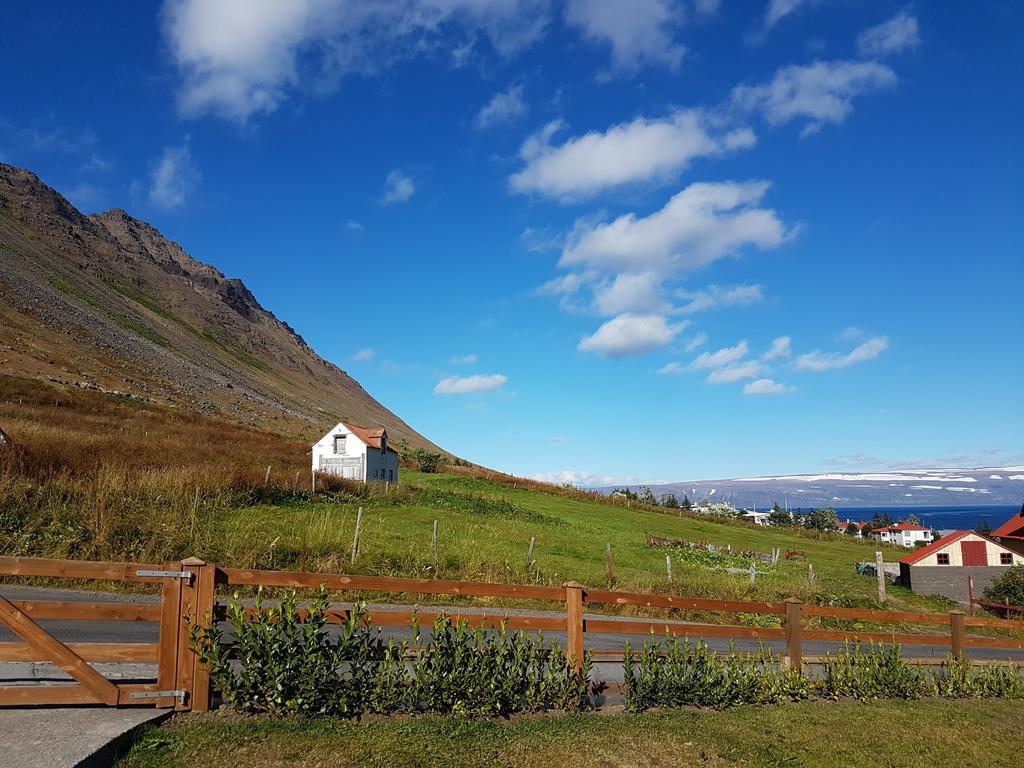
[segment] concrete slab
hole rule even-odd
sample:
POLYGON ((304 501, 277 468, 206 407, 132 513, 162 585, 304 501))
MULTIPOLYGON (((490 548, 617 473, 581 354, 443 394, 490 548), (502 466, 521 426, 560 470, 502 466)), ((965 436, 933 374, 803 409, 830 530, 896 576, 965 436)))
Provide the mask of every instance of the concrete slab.
POLYGON ((114 708, 75 708, 0 709, 0 764, 14 768, 94 768, 110 766, 128 745, 135 730, 144 724, 157 722, 170 715, 170 711, 150 708, 115 709, 114 708))

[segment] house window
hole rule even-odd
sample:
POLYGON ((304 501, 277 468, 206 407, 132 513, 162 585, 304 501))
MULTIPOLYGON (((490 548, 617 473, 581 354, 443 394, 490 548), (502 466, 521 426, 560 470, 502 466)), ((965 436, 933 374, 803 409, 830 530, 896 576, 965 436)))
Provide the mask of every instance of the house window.
POLYGON ((346 436, 342 435, 334 436, 333 447, 333 451, 336 455, 345 453, 345 444, 346 436))
POLYGON ((386 437, 382 436, 380 442, 380 451, 382 455, 386 453, 386 445, 387 441, 386 437))
POLYGON ((950 565, 950 557, 948 553, 940 553, 936 555, 937 559, 937 565, 950 565))
POLYGON ((389 468, 388 473, 389 482, 393 482, 394 478, 394 471, 390 469, 389 468))
POLYGON ((1013 555, 1010 553, 1000 553, 1000 565, 1013 565, 1013 555))

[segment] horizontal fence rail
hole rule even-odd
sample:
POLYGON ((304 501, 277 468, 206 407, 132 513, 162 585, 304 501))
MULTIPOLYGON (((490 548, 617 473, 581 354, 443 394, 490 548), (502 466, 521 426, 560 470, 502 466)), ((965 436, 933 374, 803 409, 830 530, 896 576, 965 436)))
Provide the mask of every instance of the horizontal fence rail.
MULTIPOLYGON (((560 612, 514 614, 400 607, 367 611, 361 620, 379 627, 427 626, 442 615, 473 627, 566 633, 565 651, 578 667, 584 658, 586 635, 675 635, 696 638, 742 639, 785 643, 784 663, 791 666, 821 662, 824 657, 803 654, 804 642, 875 643, 944 647, 956 658, 964 657, 968 648, 1024 650, 1024 621, 968 616, 957 610, 945 614, 806 605, 793 598, 780 602, 740 601, 591 589, 571 580, 561 587, 407 578, 223 568, 195 559, 163 564, 119 563, 0 557, 0 577, 64 579, 156 584, 160 587, 159 603, 123 603, 88 601, 0 600, 0 622, 18 635, 21 642, 0 642, 0 662, 51 662, 69 673, 75 684, 46 686, 0 684, 0 706, 76 704, 149 705, 206 711, 211 699, 209 672, 188 643, 192 627, 226 619, 229 607, 217 599, 217 587, 251 587, 467 597, 556 603, 560 612), (55 620, 150 622, 159 624, 159 643, 60 643, 35 622, 55 620), (151 684, 116 684, 100 676, 90 664, 99 662, 137 662, 157 665, 156 681, 151 684), (744 623, 699 623, 680 620, 680 612, 772 617, 773 626, 750 626, 744 623), (604 606, 667 610, 674 619, 585 614, 585 608, 604 606), (804 628, 807 618, 873 622, 874 629, 804 628), (1002 629, 1020 632, 1018 638, 968 635, 968 628, 1002 629), (907 630, 908 625, 934 626, 937 632, 907 630), (877 628, 895 624, 891 631, 877 628)), ((623 650, 592 650, 592 657, 599 661, 622 660, 623 650)), ((348 609, 329 609, 325 619, 330 625, 349 621, 348 609)), ((924 665, 942 663, 941 658, 907 659, 924 665)), ((257 614, 256 607, 243 608, 251 618, 257 614)))

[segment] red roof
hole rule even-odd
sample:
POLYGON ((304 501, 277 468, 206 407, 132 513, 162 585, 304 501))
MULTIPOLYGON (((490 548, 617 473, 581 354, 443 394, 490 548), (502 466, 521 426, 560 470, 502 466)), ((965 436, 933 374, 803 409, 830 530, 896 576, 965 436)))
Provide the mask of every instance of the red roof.
POLYGON ((903 564, 911 565, 919 561, 928 555, 943 549, 949 545, 974 532, 969 530, 960 530, 947 535, 901 558, 899 562, 903 564))
POLYGON ((1024 539, 1024 507, 1022 507, 1022 514, 1015 515, 994 530, 991 536, 1001 538, 1024 539))
POLYGON ((890 532, 897 531, 930 531, 928 527, 923 527, 906 523, 901 523, 887 527, 873 529, 873 532, 890 531, 890 532))
MULTIPOLYGON (((349 424, 347 425, 353 434, 370 447, 380 449, 381 447, 381 439, 386 437, 386 430, 382 428, 366 428, 349 424)), ((397 453, 397 451, 387 442, 387 450, 391 452, 397 453)))

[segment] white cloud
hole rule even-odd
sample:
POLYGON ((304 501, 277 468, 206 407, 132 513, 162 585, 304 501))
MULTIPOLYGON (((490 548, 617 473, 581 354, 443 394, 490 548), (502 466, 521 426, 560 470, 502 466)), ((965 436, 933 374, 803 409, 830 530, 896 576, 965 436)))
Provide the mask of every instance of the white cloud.
POLYGON ((453 364, 462 365, 473 365, 478 361, 478 357, 475 353, 462 356, 453 356, 450 360, 453 364))
POLYGON ((372 359, 375 355, 375 350, 371 348, 365 348, 360 350, 353 356, 353 360, 358 361, 367 361, 372 359))
POLYGON ((630 0, 626 2, 611 0, 569 0, 566 12, 566 21, 571 25, 580 28, 585 38, 611 44, 613 67, 619 70, 632 70, 642 65, 662 65, 672 69, 678 68, 686 49, 673 41, 673 32, 683 15, 675 0, 630 0))
POLYGON ((711 370, 723 367, 739 361, 747 354, 749 347, 748 343, 745 339, 735 346, 723 348, 713 352, 706 352, 701 354, 690 364, 690 368, 696 370, 711 370))
POLYGON ((920 42, 917 18, 905 10, 891 19, 878 25, 864 30, 858 37, 857 41, 858 51, 864 56, 883 56, 916 47, 920 42))
POLYGON ((670 342, 685 326, 685 324, 669 324, 664 317, 656 315, 646 315, 625 313, 602 324, 595 333, 582 339, 577 346, 580 351, 593 351, 610 358, 619 358, 639 355, 670 342))
POLYGON ((763 357, 764 360, 769 361, 780 359, 788 359, 791 355, 791 337, 787 336, 784 336, 774 339, 770 348, 763 357))
POLYGON ((400 170, 397 169, 390 172, 386 178, 385 183, 385 191, 381 201, 385 205, 398 202, 406 202, 412 197, 415 191, 415 186, 411 178, 403 174, 400 170))
POLYGON ((698 312, 721 307, 745 305, 761 301, 764 299, 762 286, 756 284, 736 286, 731 288, 724 288, 713 284, 704 290, 692 292, 683 290, 675 292, 679 298, 686 299, 687 303, 678 310, 684 314, 693 314, 698 312))
POLYGON ((776 25, 779 21, 795 12, 802 6, 809 4, 815 0, 771 0, 766 10, 764 20, 764 25, 765 29, 770 29, 776 25))
POLYGON ((725 383, 732 383, 748 379, 755 379, 762 371, 760 364, 750 361, 720 368, 711 372, 707 379, 708 382, 716 384, 725 383))
POLYGON ((595 487, 615 485, 629 485, 639 483, 638 479, 634 477, 599 474, 585 471, 567 470, 536 473, 530 476, 533 480, 561 485, 570 484, 580 487, 595 487))
POLYGON ((450 395, 455 394, 472 394, 498 390, 502 388, 508 381, 506 376, 499 374, 492 374, 488 375, 478 374, 466 377, 447 377, 438 382, 434 389, 434 394, 450 395))
POLYGON ((805 118, 809 120, 802 133, 803 137, 815 132, 825 124, 842 122, 851 111, 853 98, 866 93, 895 86, 898 77, 888 66, 872 61, 818 61, 808 65, 794 65, 780 68, 769 83, 758 85, 738 85, 731 91, 733 104, 743 110, 761 111, 771 125, 780 125, 797 118, 805 118))
POLYGON ((770 395, 783 394, 792 391, 793 388, 777 382, 769 378, 763 378, 747 383, 743 389, 743 394, 748 396, 757 395, 770 395))
POLYGON ((365 227, 360 223, 354 220, 350 220, 345 222, 344 226, 348 231, 356 233, 360 233, 365 231, 365 227))
POLYGON ((704 332, 699 332, 692 337, 685 345, 685 351, 692 352, 705 344, 708 340, 708 335, 704 332))
POLYGON ((150 203, 163 210, 175 210, 184 206, 189 196, 198 183, 199 175, 192 162, 188 139, 181 146, 164 148, 161 158, 153 169, 150 180, 149 195, 150 203))
POLYGON ((177 97, 182 111, 191 116, 212 113, 242 123, 254 114, 273 112, 287 97, 298 92, 331 92, 345 75, 352 73, 374 74, 405 58, 442 51, 464 49, 479 37, 485 37, 501 55, 511 55, 536 40, 548 24, 550 0, 381 0, 354 4, 345 0, 165 0, 162 32, 183 80, 177 97))
POLYGON ((831 353, 816 351, 800 355, 795 362, 798 369, 816 372, 821 372, 845 367, 876 358, 889 347, 888 337, 881 336, 872 338, 861 344, 847 354, 831 353))
POLYGON ((658 374, 667 375, 677 375, 685 372, 685 368, 678 362, 670 362, 656 371, 658 374))
POLYGON ((570 295, 579 291, 588 281, 588 276, 575 273, 570 273, 550 280, 536 289, 536 293, 540 295, 570 295))
POLYGON ((704 266, 747 245, 754 245, 763 249, 777 247, 789 236, 774 210, 755 207, 767 191, 768 182, 694 183, 675 195, 662 209, 642 218, 633 213, 626 214, 609 223, 597 224, 589 221, 577 227, 562 255, 560 264, 564 266, 584 265, 610 271, 657 271, 664 275, 681 272, 704 266))
POLYGON ((719 155, 753 146, 757 139, 750 129, 717 130, 710 119, 700 110, 679 110, 664 119, 635 118, 632 122, 615 125, 604 132, 593 131, 567 140, 558 146, 551 143, 554 134, 565 126, 561 121, 554 121, 524 142, 519 153, 526 166, 510 178, 511 189, 523 193, 537 193, 564 200, 585 198, 616 187, 641 182, 672 180, 697 157, 719 155))
POLYGON ((661 295, 661 277, 651 272, 637 273, 622 273, 609 281, 605 281, 594 289, 594 307, 600 314, 608 316, 629 312, 644 312, 649 313, 663 311, 667 308, 661 295))
POLYGON ((695 0, 694 4, 696 12, 698 16, 713 16, 720 10, 721 0, 695 0))
POLYGON ((479 129, 485 129, 497 124, 521 117, 527 113, 528 107, 523 98, 523 86, 515 86, 496 94, 478 113, 474 122, 479 129))

